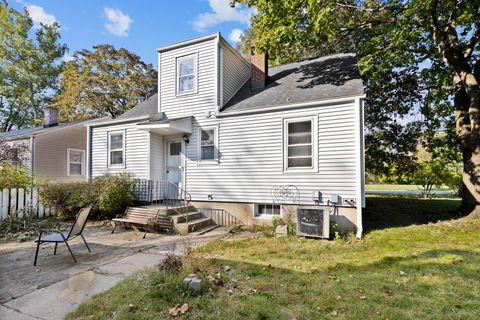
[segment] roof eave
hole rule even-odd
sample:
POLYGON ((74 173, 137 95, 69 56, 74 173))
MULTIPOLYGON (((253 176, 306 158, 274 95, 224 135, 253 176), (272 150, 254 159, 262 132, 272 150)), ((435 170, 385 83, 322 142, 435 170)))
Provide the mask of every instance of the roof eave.
POLYGON ((216 117, 225 117, 232 116, 253 114, 270 112, 281 111, 300 108, 307 107, 313 107, 319 105, 325 105, 335 103, 339 103, 351 101, 357 99, 362 99, 366 98, 366 94, 360 95, 353 95, 351 96, 332 99, 320 100, 316 100, 305 102, 274 106, 263 108, 229 112, 227 111, 220 112, 216 114, 216 117))
POLYGON ((189 45, 208 40, 218 38, 220 38, 220 32, 216 32, 216 33, 206 35, 190 39, 175 43, 163 46, 158 48, 156 52, 162 52, 174 49, 180 47, 189 45))

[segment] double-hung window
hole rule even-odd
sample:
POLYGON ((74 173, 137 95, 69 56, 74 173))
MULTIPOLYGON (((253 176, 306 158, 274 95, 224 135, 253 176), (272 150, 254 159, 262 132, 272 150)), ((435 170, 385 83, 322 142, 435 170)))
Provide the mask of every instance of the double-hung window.
POLYGON ((119 167, 117 166, 123 167, 125 163, 125 146, 124 131, 117 131, 113 132, 108 132, 108 163, 109 167, 119 167))
POLYGON ((177 74, 177 94, 179 95, 196 92, 197 88, 197 54, 177 58, 176 62, 177 74))
POLYGON ((284 150, 284 163, 285 171, 313 171, 316 169, 317 155, 316 157, 317 149, 316 145, 317 141, 316 137, 317 133, 317 122, 315 117, 311 117, 309 118, 286 119, 284 123, 284 139, 285 143, 284 150))
POLYGON ((85 154, 84 150, 72 149, 68 148, 67 151, 67 176, 80 176, 84 175, 85 154))
POLYGON ((199 128, 199 160, 203 161, 204 160, 218 160, 218 146, 217 127, 211 127, 207 128, 199 128))

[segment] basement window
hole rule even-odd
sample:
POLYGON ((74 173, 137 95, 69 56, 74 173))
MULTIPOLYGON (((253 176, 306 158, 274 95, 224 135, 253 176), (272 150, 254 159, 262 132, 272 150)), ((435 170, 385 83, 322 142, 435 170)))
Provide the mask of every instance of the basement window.
POLYGON ((255 204, 254 207, 254 217, 266 217, 268 218, 277 216, 278 218, 281 214, 281 206, 278 204, 255 204))

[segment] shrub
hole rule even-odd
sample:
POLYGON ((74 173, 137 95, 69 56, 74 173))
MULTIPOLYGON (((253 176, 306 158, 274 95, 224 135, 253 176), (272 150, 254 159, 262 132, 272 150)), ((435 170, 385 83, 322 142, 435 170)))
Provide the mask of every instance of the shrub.
POLYGON ((41 192, 42 201, 47 205, 55 208, 55 212, 62 218, 69 220, 73 220, 80 208, 95 204, 95 199, 91 191, 91 184, 86 182, 72 182, 70 183, 54 183, 44 186, 41 192))
POLYGON ((129 173, 123 173, 118 175, 107 175, 95 178, 92 183, 92 189, 99 211, 98 218, 102 218, 109 219, 115 217, 115 215, 123 212, 127 207, 132 205, 134 201, 133 189, 134 183, 133 175, 129 173))
POLYGON ((73 220, 76 214, 82 207, 93 205, 92 219, 111 219, 117 214, 122 213, 128 206, 132 205, 134 200, 133 192, 134 181, 131 174, 120 174, 118 175, 107 175, 95 178, 90 182, 57 183, 48 185, 44 187, 41 193, 42 201, 49 206, 55 207, 57 214, 63 218, 73 220))
POLYGON ((34 176, 29 173, 27 167, 23 166, 19 166, 9 162, 5 161, 0 164, 0 189, 9 188, 27 188, 33 186, 35 182, 34 176))

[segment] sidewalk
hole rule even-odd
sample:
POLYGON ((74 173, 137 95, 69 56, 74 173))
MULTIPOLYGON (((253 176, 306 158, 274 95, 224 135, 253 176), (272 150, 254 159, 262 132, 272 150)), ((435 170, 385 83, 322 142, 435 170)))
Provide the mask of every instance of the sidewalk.
POLYGON ((142 239, 143 234, 129 231, 111 234, 110 229, 101 227, 88 227, 83 231, 93 253, 89 253, 81 241, 72 241, 72 249, 79 263, 74 263, 65 246, 58 246, 57 255, 53 255, 53 245, 44 245, 40 252, 37 266, 33 268, 33 259, 35 246, 33 242, 21 243, 12 243, 0 246, 0 319, 48 319, 62 319, 67 314, 93 295, 109 289, 128 276, 141 269, 154 266, 161 262, 166 253, 173 251, 181 253, 186 246, 198 246, 223 237, 228 233, 225 229, 217 229, 200 236, 184 236, 148 234, 146 239, 142 239))

